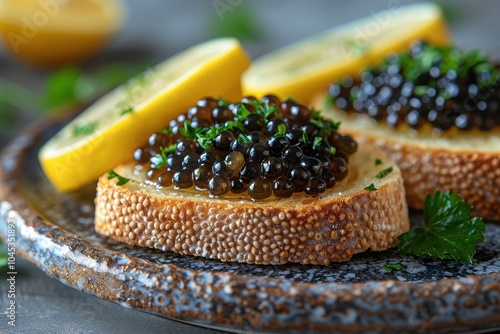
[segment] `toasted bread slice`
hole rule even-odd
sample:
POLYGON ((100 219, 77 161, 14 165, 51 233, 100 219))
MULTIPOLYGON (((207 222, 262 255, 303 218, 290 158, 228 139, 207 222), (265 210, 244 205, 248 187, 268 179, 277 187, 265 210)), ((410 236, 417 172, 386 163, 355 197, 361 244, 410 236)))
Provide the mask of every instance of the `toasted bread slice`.
POLYGON ((319 197, 296 195, 288 199, 270 199, 259 201, 235 197, 213 198, 195 190, 162 190, 142 182, 145 174, 134 172, 134 163, 117 167, 114 171, 122 176, 135 180, 119 187, 115 179, 108 179, 108 174, 101 176, 97 188, 95 226, 97 231, 118 241, 136 245, 226 261, 234 261, 258 264, 283 264, 289 262, 327 265, 331 262, 347 261, 356 253, 368 250, 383 251, 398 244, 397 237, 409 229, 409 221, 402 178, 398 167, 382 178, 376 178, 377 173, 391 166, 389 159, 380 152, 369 147, 360 147, 349 161, 350 174, 347 179, 319 197), (381 165, 375 165, 376 158, 386 162, 381 165), (377 190, 364 190, 373 183, 377 190))
POLYGON ((390 157, 399 167, 403 175, 409 208, 423 209, 426 194, 433 193, 437 190, 443 191, 447 190, 459 194, 469 204, 473 206, 472 214, 488 219, 500 220, 500 134, 497 130, 487 131, 476 130, 467 132, 458 130, 439 133, 430 129, 414 130, 401 128, 393 129, 384 124, 378 123, 365 114, 347 114, 324 103, 324 96, 318 96, 313 105, 322 108, 324 116, 341 121, 343 131, 353 136, 362 145, 375 145, 390 157))

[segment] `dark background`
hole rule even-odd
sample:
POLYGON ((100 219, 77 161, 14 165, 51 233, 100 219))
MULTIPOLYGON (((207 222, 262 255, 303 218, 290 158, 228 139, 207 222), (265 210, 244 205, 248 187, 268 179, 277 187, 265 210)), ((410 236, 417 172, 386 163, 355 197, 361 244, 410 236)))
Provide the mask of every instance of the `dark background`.
MULTIPOLYGON (((140 69, 146 64, 154 64, 192 45, 214 37, 229 35, 238 36, 251 56, 255 57, 296 40, 354 19, 372 15, 388 8, 389 1, 379 0, 363 1, 358 0, 342 1, 320 0, 301 1, 297 0, 232 0, 170 0, 127 0, 128 18, 123 28, 97 57, 77 67, 79 76, 91 77, 110 66, 119 64, 124 70, 114 72, 116 83, 140 69), (220 17, 216 11, 217 1, 236 4, 220 17)), ((207 333, 211 331, 124 308, 74 290, 47 276, 34 266, 18 258, 17 294, 18 316, 14 333, 151 333, 170 332, 207 333)), ((41 70, 19 63, 0 46, 0 148, 27 125, 54 112, 56 106, 79 99, 70 94, 67 98, 46 102, 50 89, 47 84, 61 68, 41 70), (14 87, 19 101, 2 101, 2 97, 14 87)), ((499 17, 500 1, 479 1, 439 1, 448 19, 454 41, 462 48, 479 48, 500 59, 499 17)), ((1 278, 0 289, 1 313, 6 301, 5 274, 1 278)), ((5 318, 0 317, 0 333, 12 331, 5 318)), ((400 0, 400 5, 419 2, 400 0)))

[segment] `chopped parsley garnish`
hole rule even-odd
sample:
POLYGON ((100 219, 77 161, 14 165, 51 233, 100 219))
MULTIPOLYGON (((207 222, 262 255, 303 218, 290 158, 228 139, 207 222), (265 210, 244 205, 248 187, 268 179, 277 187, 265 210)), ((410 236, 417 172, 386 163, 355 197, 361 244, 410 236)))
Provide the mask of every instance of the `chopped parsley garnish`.
POLYGON ((213 144, 211 139, 202 138, 198 138, 197 141, 197 142, 200 146, 202 148, 206 150, 213 148, 213 144))
POLYGON ((393 171, 393 167, 391 166, 390 166, 376 174, 375 177, 380 179, 381 178, 385 177, 386 176, 393 171))
POLYGON ((323 139, 322 137, 315 136, 313 139, 313 145, 314 147, 318 147, 321 143, 323 139))
MULTIPOLYGON (((490 63, 488 56, 482 52, 476 49, 467 50, 465 51, 453 46, 439 46, 423 44, 421 53, 415 56, 408 52, 399 54, 395 57, 386 59, 386 65, 394 59, 398 60, 404 73, 406 80, 414 82, 420 77, 429 71, 432 67, 436 67, 442 73, 446 73, 453 70, 459 77, 464 77, 472 73, 478 76, 478 86, 483 87, 494 84, 499 79, 499 70, 494 65, 490 63)), ((430 86, 416 86, 413 92, 417 95, 422 95, 426 94, 428 89, 437 85, 437 79, 430 86)), ((446 98, 450 97, 442 96, 446 98)))
POLYGON ((246 136, 242 134, 239 134, 239 136, 237 138, 238 143, 243 144, 250 144, 252 143, 251 139, 246 136))
POLYGON ((310 141, 308 136, 306 132, 304 130, 302 133, 302 139, 304 143, 305 146, 309 145, 310 141))
POLYGON ((128 178, 126 178, 118 174, 113 170, 110 170, 108 173, 108 180, 115 179, 115 177, 118 181, 115 185, 122 186, 126 184, 131 181, 135 182, 134 181, 128 178))
POLYGON ((330 149, 330 155, 335 155, 336 153, 336 148, 333 146, 331 146, 330 149))
POLYGON ((437 190, 433 196, 429 194, 425 197, 424 212, 425 227, 414 229, 399 236, 400 243, 398 246, 399 251, 404 255, 410 254, 418 256, 430 256, 442 259, 452 259, 472 263, 472 259, 476 251, 474 244, 484 242, 483 232, 485 231, 486 226, 482 219, 478 217, 471 218, 471 206, 459 199, 459 195, 450 193, 449 191, 442 193, 437 190))
POLYGON ((375 166, 377 166, 383 164, 382 160, 377 158, 376 160, 375 158, 375 166))
POLYGON ((236 115, 238 120, 242 122, 244 122, 248 117, 251 113, 245 106, 242 102, 238 106, 236 115))
POLYGON ((229 106, 229 102, 225 99, 223 97, 219 97, 217 101, 218 105, 221 106, 227 107, 229 106))
POLYGON ((225 127, 230 130, 232 131, 233 130, 236 128, 237 128, 242 131, 244 131, 244 125, 240 122, 242 121, 235 120, 237 121, 228 121, 225 123, 225 127))
POLYGON ((382 267, 386 272, 399 271, 405 268, 403 264, 399 263, 386 263, 388 264, 384 264, 382 267))
POLYGON ((312 118, 311 117, 310 122, 318 127, 321 133, 332 132, 337 132, 340 126, 341 122, 335 122, 328 120, 325 119, 321 117, 317 117, 319 118, 312 118))
POLYGON ((274 105, 274 104, 270 106, 268 102, 266 101, 262 106, 261 102, 256 101, 254 102, 258 102, 254 105, 256 108, 256 113, 261 115, 263 118, 265 123, 267 123, 270 116, 275 115, 277 115, 277 111, 279 110, 278 106, 274 105))
POLYGON ((311 117, 310 122, 317 126, 319 129, 321 133, 330 132, 337 132, 340 126, 341 122, 334 122, 330 120, 328 120, 321 116, 321 111, 313 109, 311 109, 311 117))
POLYGON ((372 191, 379 190, 375 187, 374 183, 371 183, 370 185, 364 188, 364 190, 367 190, 372 191))
POLYGON ((74 125, 72 128, 72 134, 74 137, 85 136, 92 134, 95 130, 99 122, 95 121, 94 122, 90 122, 85 124, 79 125, 74 125))
POLYGON ((321 119, 321 111, 317 110, 313 107, 311 109, 311 118, 316 120, 321 119))
POLYGON ((124 108, 120 113, 121 116, 128 114, 133 112, 134 110, 133 108, 129 106, 129 107, 124 108))
POLYGON ((161 132, 167 135, 172 135, 173 133, 173 131, 171 127, 169 127, 162 129, 162 131, 161 132))
POLYGON ((160 153, 151 158, 151 161, 155 168, 161 168, 166 167, 167 163, 167 156, 175 151, 177 147, 177 143, 175 143, 165 148, 160 148, 160 153))
POLYGON ((186 120, 180 130, 181 134, 186 138, 192 140, 196 140, 200 135, 203 130, 202 128, 198 128, 194 127, 191 126, 191 122, 190 120, 186 120))
POLYGON ((285 124, 280 124, 277 126, 277 130, 278 130, 274 135, 274 137, 284 137, 286 133, 287 129, 285 124))

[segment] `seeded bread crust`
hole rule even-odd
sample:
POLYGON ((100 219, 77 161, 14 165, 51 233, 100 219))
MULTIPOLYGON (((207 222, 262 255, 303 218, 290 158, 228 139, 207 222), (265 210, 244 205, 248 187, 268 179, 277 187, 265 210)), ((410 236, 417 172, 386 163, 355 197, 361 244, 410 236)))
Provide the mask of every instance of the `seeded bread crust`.
MULTIPOLYGON (((397 236, 409 230, 409 221, 402 178, 398 168, 380 180, 374 176, 390 164, 375 166, 374 161, 378 158, 386 158, 383 154, 369 147, 356 152, 351 159, 349 180, 339 185, 319 198, 301 196, 278 200, 254 201, 243 199, 216 199, 183 191, 168 190, 161 191, 152 186, 131 182, 123 186, 116 186, 116 180, 108 180, 107 174, 100 177, 97 188, 95 226, 98 232, 118 241, 130 244, 225 261, 234 261, 255 264, 283 264, 289 262, 327 265, 332 262, 348 261, 354 254, 368 250, 381 251, 395 246, 398 242, 397 236), (379 190, 369 191, 362 189, 373 182, 379 190)), ((133 164, 118 166, 115 171, 121 175, 134 178, 133 164)))
POLYGON ((485 219, 500 220, 500 135, 496 130, 482 133, 460 133, 446 137, 437 135, 395 131, 384 125, 377 124, 366 115, 347 115, 343 112, 324 106, 324 96, 319 96, 313 104, 322 109, 324 116, 342 122, 342 128, 343 132, 350 134, 362 145, 374 145, 388 155, 400 168, 403 176, 409 208, 423 209, 426 193, 433 193, 437 190, 443 191, 448 190, 459 195, 469 204, 473 206, 472 213, 485 219))

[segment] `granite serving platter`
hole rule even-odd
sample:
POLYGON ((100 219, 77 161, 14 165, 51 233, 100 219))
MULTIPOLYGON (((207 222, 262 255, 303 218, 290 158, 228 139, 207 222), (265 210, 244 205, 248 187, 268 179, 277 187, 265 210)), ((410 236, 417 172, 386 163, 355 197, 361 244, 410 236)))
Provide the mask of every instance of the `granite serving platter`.
MULTIPOLYGON (((233 332, 375 332, 434 332, 438 333, 491 331, 500 328, 500 224, 488 222, 485 234, 486 242, 477 246, 477 253, 472 264, 426 258, 403 257, 393 250, 355 255, 351 261, 323 266, 309 266, 293 264, 278 266, 264 266, 230 263, 184 256, 120 244, 96 233, 93 228, 95 184, 71 194, 61 194, 54 190, 43 175, 36 157, 39 146, 65 124, 68 118, 38 124, 28 129, 3 150, 0 159, 0 234, 5 240, 8 222, 15 224, 17 253, 44 271, 47 275, 81 291, 127 307, 198 325, 233 332), (383 264, 400 263, 405 266, 401 271, 385 272, 383 264)), ((422 224, 422 214, 411 213, 412 225, 422 224)))

